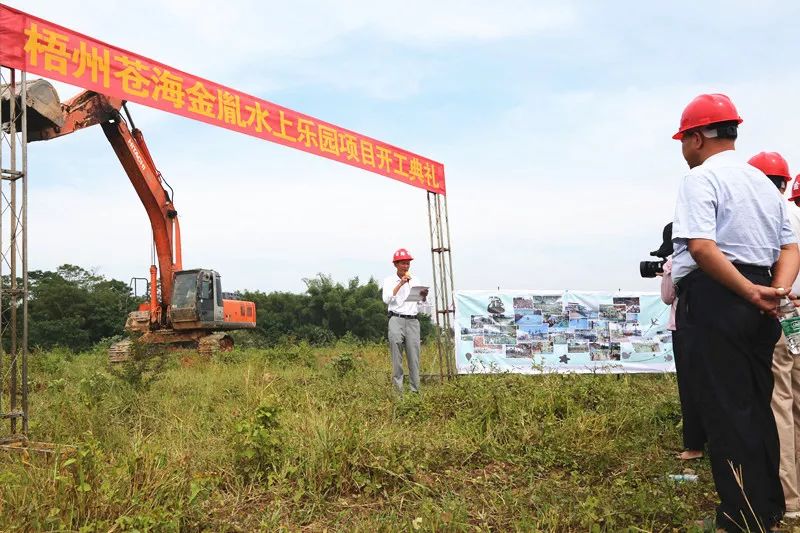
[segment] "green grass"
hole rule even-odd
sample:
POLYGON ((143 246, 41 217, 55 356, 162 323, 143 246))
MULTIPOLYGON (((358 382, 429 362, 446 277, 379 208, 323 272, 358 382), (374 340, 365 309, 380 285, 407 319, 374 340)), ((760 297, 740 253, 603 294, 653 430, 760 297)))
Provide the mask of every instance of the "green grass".
MULTIPOLYGON (((675 485, 666 476, 684 468, 674 456, 680 447, 679 408, 674 375, 603 376, 513 375, 465 376, 443 384, 426 383, 420 396, 395 397, 390 387, 388 354, 385 346, 342 343, 329 349, 301 346, 233 352, 211 363, 192 353, 176 353, 158 381, 137 387, 109 372, 103 350, 72 356, 61 351, 31 355, 31 439, 78 446, 77 452, 53 457, 0 454, 0 531, 59 530, 78 531, 370 531, 514 531, 673 531, 712 514, 715 496, 707 461, 693 464, 701 482, 675 485)), ((432 348, 423 352, 424 369, 437 374, 432 348)))

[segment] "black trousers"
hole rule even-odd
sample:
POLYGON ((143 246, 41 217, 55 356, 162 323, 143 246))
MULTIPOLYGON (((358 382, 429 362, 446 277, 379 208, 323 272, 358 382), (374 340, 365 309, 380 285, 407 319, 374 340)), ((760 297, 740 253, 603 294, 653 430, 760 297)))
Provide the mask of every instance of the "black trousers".
POLYGON ((700 410, 692 390, 692 373, 688 365, 688 360, 681 344, 683 335, 681 331, 675 330, 672 334, 676 371, 682 418, 682 428, 683 446, 685 450, 704 450, 707 441, 706 434, 702 421, 700 410))
MULTIPOLYGON (((682 280, 678 290, 677 328, 682 336, 682 345, 691 379, 691 390, 700 408, 703 424, 707 433, 713 477, 720 501, 716 514, 717 526, 732 531, 768 529, 780 520, 784 511, 784 500, 779 477, 779 448, 777 431, 770 403, 773 386, 771 367, 773 349, 780 335, 780 326, 777 320, 762 314, 753 306, 698 269, 682 280)), ((756 284, 769 285, 771 281, 768 271, 754 267, 737 266, 744 276, 756 284)))

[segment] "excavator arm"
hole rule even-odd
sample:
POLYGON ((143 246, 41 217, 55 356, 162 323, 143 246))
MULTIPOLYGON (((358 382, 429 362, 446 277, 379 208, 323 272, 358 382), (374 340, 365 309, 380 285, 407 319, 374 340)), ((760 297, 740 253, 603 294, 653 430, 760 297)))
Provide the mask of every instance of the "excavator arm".
MULTIPOLYGON (((141 132, 134 126, 123 100, 86 90, 61 105, 54 87, 44 79, 26 83, 27 102, 22 103, 20 94, 10 94, 8 86, 0 86, 0 106, 7 107, 12 97, 18 100, 17 106, 25 105, 28 112, 27 130, 29 142, 54 139, 99 124, 113 148, 148 215, 160 271, 161 301, 156 291, 158 270, 154 264, 150 268, 151 280, 150 301, 146 308, 129 314, 125 328, 127 332, 140 332, 139 342, 153 344, 170 344, 197 348, 202 354, 232 349, 234 339, 224 331, 257 327, 254 302, 223 298, 219 273, 209 269, 182 270, 180 231, 177 214, 168 185, 156 167, 141 132), (120 110, 125 110, 128 122, 122 116, 120 110)), ((130 354, 131 339, 113 344, 109 351, 111 361, 125 360, 130 354)))
MULTIPOLYGON (((146 211, 151 225, 154 244, 160 270, 161 302, 157 299, 154 278, 151 283, 150 322, 166 325, 168 320, 167 311, 171 303, 174 273, 182 269, 180 230, 177 213, 170 194, 165 188, 165 182, 155 165, 140 130, 135 128, 131 131, 120 113, 126 102, 91 91, 84 91, 60 106, 60 116, 47 116, 48 120, 41 120, 43 127, 29 134, 29 141, 48 140, 67 135, 88 127, 99 124, 115 152, 146 211)), ((155 266, 151 266, 151 277, 155 278, 155 266)), ((54 113, 51 105, 49 110, 43 113, 54 113)))

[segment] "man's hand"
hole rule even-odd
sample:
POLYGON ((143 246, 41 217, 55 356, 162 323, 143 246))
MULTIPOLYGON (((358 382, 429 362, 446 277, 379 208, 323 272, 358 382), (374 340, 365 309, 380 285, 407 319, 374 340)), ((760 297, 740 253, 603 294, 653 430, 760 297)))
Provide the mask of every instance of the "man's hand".
POLYGON ((788 298, 794 302, 797 307, 797 296, 791 293, 787 293, 785 289, 781 288, 761 286, 762 285, 752 284, 747 295, 747 300, 754 305, 761 311, 766 314, 773 317, 778 317, 778 307, 782 298, 788 298))
POLYGON ((411 278, 410 274, 405 273, 400 279, 400 280, 393 290, 393 296, 396 296, 402 286, 410 282, 411 278))
POLYGON ((782 298, 785 298, 792 304, 796 307, 800 307, 800 298, 795 293, 791 292, 786 293, 786 290, 780 287, 775 288, 782 296, 782 298))
POLYGON ((772 267, 772 281, 771 285, 774 287, 790 287, 794 282, 797 277, 798 268, 800 268, 800 253, 796 244, 791 244, 782 246, 778 260, 772 267))
MULTIPOLYGON (((780 299, 786 297, 788 291, 782 288, 761 286, 753 283, 740 273, 730 261, 720 251, 715 241, 706 239, 689 239, 688 248, 691 255, 702 270, 715 280, 758 308, 763 313, 777 318, 780 299)), ((773 280, 773 282, 781 282, 781 279, 773 280)))

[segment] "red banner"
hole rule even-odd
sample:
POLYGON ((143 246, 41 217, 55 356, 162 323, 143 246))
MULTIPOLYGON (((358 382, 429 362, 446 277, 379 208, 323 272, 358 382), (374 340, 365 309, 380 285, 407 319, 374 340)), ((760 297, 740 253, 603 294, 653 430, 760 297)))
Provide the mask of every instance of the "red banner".
POLYGON ((0 4, 0 65, 21 70, 194 119, 301 150, 344 163, 440 194, 445 194, 444 166, 440 163, 371 138, 212 82, 186 73, 0 4))

